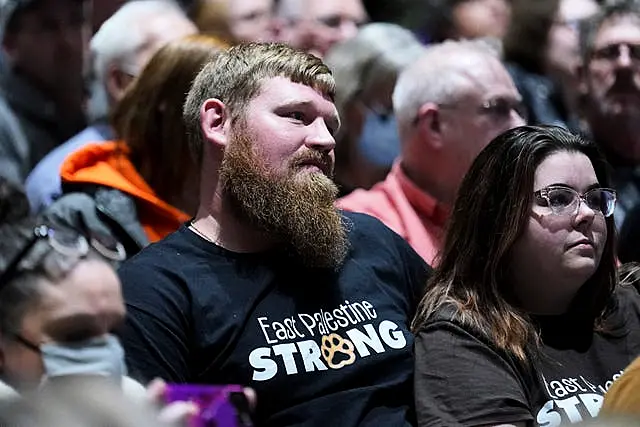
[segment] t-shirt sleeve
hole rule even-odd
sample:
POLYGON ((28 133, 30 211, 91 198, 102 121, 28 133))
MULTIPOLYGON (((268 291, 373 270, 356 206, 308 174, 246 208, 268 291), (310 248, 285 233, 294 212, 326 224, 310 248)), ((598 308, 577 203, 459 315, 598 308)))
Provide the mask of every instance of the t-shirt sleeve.
POLYGON ((523 380, 511 363, 484 342, 453 323, 445 321, 438 321, 425 326, 417 335, 415 341, 415 398, 418 427, 453 426, 474 426, 521 422, 532 423, 533 417, 528 401, 523 380))
POLYGON ((189 341, 185 331, 189 330, 189 296, 177 279, 165 273, 156 266, 151 266, 137 262, 124 264, 119 271, 127 312, 125 323, 119 334, 124 347, 130 376, 144 383, 148 382, 155 378, 161 378, 168 382, 186 382, 189 378, 189 341))

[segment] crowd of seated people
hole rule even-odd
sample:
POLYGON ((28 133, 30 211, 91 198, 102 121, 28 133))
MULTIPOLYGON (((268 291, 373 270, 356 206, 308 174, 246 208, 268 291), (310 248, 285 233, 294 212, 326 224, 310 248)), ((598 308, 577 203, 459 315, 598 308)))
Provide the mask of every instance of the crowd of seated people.
POLYGON ((640 230, 640 0, 400 0, 392 5, 377 0, 0 0, 0 424, 94 426, 392 426, 557 427, 569 425, 640 425, 640 252, 636 238, 640 230))

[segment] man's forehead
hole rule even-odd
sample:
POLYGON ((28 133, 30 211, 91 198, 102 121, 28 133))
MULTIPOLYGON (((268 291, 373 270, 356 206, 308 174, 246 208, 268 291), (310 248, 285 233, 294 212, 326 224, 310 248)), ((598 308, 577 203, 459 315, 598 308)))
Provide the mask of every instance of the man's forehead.
POLYGON ((478 60, 473 65, 459 70, 460 79, 457 83, 457 92, 468 97, 477 97, 487 99, 498 97, 521 99, 513 82, 504 66, 495 58, 487 55, 485 56, 478 56, 478 60))
POLYGON ((264 78, 260 83, 260 91, 258 96, 263 95, 278 101, 290 103, 291 102, 319 103, 323 104, 330 103, 333 107, 334 103, 327 94, 323 93, 320 89, 303 83, 294 82, 288 78, 280 76, 264 78))
POLYGON ((594 48, 599 48, 607 45, 623 43, 640 43, 640 17, 636 16, 626 15, 625 16, 613 17, 604 22, 600 27, 596 35, 594 42, 594 48))

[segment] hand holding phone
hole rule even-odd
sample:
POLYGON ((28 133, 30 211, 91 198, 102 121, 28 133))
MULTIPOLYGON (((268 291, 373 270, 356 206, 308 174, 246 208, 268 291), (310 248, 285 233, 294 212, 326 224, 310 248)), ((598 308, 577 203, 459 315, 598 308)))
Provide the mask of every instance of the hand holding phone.
POLYGON ((190 417, 187 426, 192 427, 252 427, 250 416, 250 405, 243 387, 239 385, 217 385, 167 384, 164 394, 166 404, 177 402, 189 402, 195 404, 198 408, 198 414, 190 417))

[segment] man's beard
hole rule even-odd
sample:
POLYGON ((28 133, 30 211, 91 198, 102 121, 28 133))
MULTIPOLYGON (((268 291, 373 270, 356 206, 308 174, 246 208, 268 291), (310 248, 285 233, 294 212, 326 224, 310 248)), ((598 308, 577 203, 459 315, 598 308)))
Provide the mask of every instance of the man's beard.
POLYGON ((284 175, 275 173, 267 169, 256 150, 252 141, 245 132, 234 135, 226 149, 220 169, 220 176, 225 200, 230 203, 236 214, 253 226, 275 237, 307 267, 337 269, 342 265, 349 249, 349 244, 345 220, 333 205, 339 191, 332 180, 323 173, 300 174, 301 163, 310 160, 323 164, 324 173, 331 173, 332 163, 327 153, 316 151, 309 151, 291 160, 284 175))

